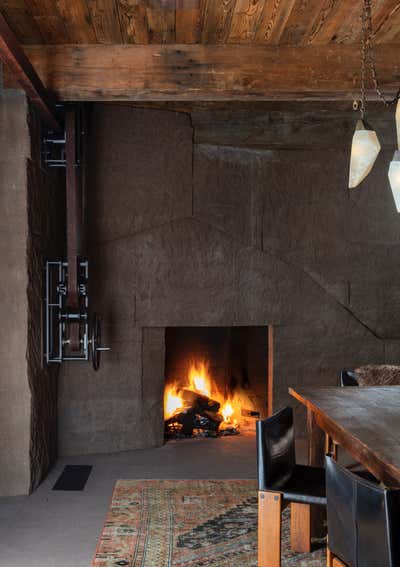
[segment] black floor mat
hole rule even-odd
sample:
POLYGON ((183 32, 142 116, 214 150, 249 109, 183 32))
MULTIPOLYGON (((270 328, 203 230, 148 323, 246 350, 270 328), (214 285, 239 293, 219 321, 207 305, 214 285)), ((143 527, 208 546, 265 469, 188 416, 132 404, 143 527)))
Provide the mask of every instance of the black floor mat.
POLYGON ((85 486, 92 469, 92 466, 86 465, 67 465, 64 469, 54 486, 52 490, 77 491, 82 491, 85 486))

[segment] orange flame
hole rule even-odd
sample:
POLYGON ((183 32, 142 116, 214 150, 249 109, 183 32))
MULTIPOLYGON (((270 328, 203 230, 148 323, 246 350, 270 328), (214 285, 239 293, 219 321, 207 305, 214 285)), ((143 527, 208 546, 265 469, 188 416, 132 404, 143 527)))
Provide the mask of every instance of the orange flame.
POLYGON ((199 364, 193 363, 191 364, 189 372, 189 378, 190 388, 195 391, 199 393, 208 397, 211 397, 211 381, 208 374, 208 370, 207 365, 203 362, 197 363, 199 364))
POLYGON ((232 417, 234 413, 234 409, 230 401, 225 402, 225 403, 220 411, 224 419, 224 421, 228 423, 231 422, 231 417, 232 417))
POLYGON ((165 392, 164 399, 164 415, 165 419, 169 419, 171 417, 180 410, 183 409, 183 401, 180 395, 178 390, 174 387, 168 387, 165 392))

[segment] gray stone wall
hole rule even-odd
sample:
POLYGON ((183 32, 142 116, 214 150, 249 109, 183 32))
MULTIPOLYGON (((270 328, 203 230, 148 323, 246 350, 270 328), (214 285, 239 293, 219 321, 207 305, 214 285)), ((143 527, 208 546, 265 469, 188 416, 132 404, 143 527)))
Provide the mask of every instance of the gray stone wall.
MULTIPOLYGON (((146 110, 100 105, 93 108, 91 131, 89 222, 92 306, 103 313, 106 339, 112 348, 97 375, 86 365, 63 365, 59 397, 59 447, 62 454, 114 451, 157 445, 162 443, 163 327, 178 325, 275 325, 275 361, 274 408, 291 401, 287 393, 288 385, 309 384, 337 384, 339 370, 365 363, 398 362, 400 323, 397 312, 400 275, 396 260, 399 249, 400 223, 387 182, 387 167, 392 151, 385 152, 363 186, 350 192, 347 188, 348 163, 353 116, 351 112, 341 121, 324 119, 324 150, 308 140, 301 149, 301 121, 290 120, 278 129, 281 148, 264 140, 262 149, 246 146, 246 139, 235 134, 233 116, 228 132, 220 144, 214 128, 208 137, 206 124, 215 125, 212 116, 202 121, 200 134, 195 128, 199 117, 165 111, 146 110), (225 144, 227 139, 240 139, 240 149, 225 144), (342 129, 343 147, 338 146, 337 127, 342 129), (293 128, 296 132, 296 146, 290 147, 293 128), (332 128, 332 149, 326 128, 332 128)), ((298 408, 300 432, 303 426, 303 410, 298 408)), ((274 121, 263 118, 263 128, 274 121)), ((318 140, 314 123, 313 140, 318 140)))

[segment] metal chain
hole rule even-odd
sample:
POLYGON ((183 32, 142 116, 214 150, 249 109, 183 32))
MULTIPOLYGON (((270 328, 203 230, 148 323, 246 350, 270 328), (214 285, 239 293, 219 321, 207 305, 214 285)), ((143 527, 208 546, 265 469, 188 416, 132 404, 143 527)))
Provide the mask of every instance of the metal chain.
POLYGON ((364 119, 366 108, 365 77, 366 73, 367 57, 367 13, 366 4, 369 0, 365 0, 364 4, 364 8, 362 11, 362 35, 361 72, 361 105, 360 107, 361 119, 364 119))
POLYGON ((369 66, 373 85, 376 93, 386 106, 389 106, 397 102, 400 98, 400 87, 398 90, 394 98, 388 100, 379 87, 379 79, 376 67, 372 43, 372 27, 371 4, 371 0, 364 0, 364 3, 362 17, 362 60, 361 83, 361 115, 364 116, 365 112, 365 77, 367 64, 369 66))

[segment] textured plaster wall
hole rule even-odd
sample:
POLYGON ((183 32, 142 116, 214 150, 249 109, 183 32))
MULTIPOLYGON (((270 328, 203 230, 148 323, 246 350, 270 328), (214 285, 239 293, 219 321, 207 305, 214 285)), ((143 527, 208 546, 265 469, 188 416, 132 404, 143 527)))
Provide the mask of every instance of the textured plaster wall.
POLYGON ((30 418, 31 398, 27 376, 27 333, 28 313, 26 251, 28 234, 27 223, 27 174, 26 161, 30 150, 26 100, 23 95, 15 92, 5 92, 0 90, 0 246, 0 264, 1 268, 0 287, 0 359, 1 363, 0 382, 0 451, 1 461, 0 484, 0 496, 28 493, 30 485, 30 418))
MULTIPOLYGON (((62 454, 114 451, 160 444, 162 440, 161 404, 164 373, 164 327, 176 325, 275 325, 275 409, 289 401, 287 387, 298 384, 336 384, 339 370, 364 363, 399 362, 400 321, 398 316, 400 271, 396 261, 400 248, 400 222, 388 187, 386 174, 391 152, 382 154, 376 167, 362 187, 351 192, 346 189, 351 128, 343 127, 344 148, 337 148, 337 121, 330 123, 336 147, 329 149, 329 135, 324 128, 324 150, 313 145, 301 150, 301 135, 296 135, 296 148, 290 148, 290 135, 285 148, 255 149, 229 147, 216 143, 213 131, 213 144, 201 143, 192 116, 166 111, 143 110, 102 105, 93 109, 91 128, 90 193, 89 205, 92 306, 102 312, 105 325, 105 338, 112 348, 97 375, 86 365, 66 365, 62 367, 59 398, 59 446, 62 454)), ((280 128, 280 140, 285 138, 285 128, 280 128)))
POLYGON ((57 430, 57 367, 47 368, 43 366, 42 349, 43 268, 45 257, 62 255, 64 203, 65 199, 58 175, 44 171, 41 167, 40 152, 40 126, 36 115, 29 107, 23 93, 18 90, 0 90, 0 235, 0 315, 2 323, 0 327, 0 459, 1 463, 0 482, 0 496, 27 494, 35 488, 44 477, 56 456, 57 430))
POLYGON ((37 487, 57 457, 57 398, 59 365, 45 365, 43 359, 43 298, 45 293, 44 266, 47 259, 64 257, 65 229, 65 186, 64 171, 57 169, 42 168, 41 151, 41 125, 36 113, 31 108, 28 116, 29 124, 31 147, 30 157, 27 163, 28 171, 27 181, 28 185, 27 205, 28 217, 27 263, 28 279, 28 327, 27 331, 28 339, 27 359, 28 365, 28 378, 31 394, 31 435, 30 446, 31 490, 37 487))

